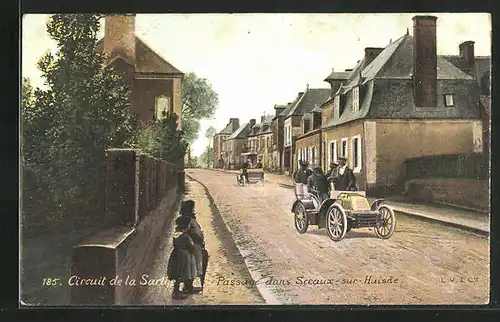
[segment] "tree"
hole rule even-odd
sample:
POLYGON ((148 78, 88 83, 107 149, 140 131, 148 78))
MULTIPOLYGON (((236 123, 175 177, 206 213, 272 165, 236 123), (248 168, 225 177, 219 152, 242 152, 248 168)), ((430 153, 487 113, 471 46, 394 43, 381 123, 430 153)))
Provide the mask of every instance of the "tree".
POLYGON ((139 141, 137 146, 144 151, 169 162, 174 163, 179 163, 185 155, 189 145, 183 137, 184 133, 181 131, 177 130, 178 118, 176 114, 168 113, 164 111, 162 118, 143 130, 140 136, 139 141))
POLYGON ((23 114, 23 153, 26 165, 34 169, 38 178, 51 196, 51 200, 61 208, 82 209, 83 206, 97 204, 103 200, 93 200, 96 196, 102 199, 105 174, 105 149, 111 147, 131 147, 137 139, 138 121, 129 111, 128 89, 122 78, 111 68, 102 69, 103 56, 97 50, 97 38, 100 16, 93 14, 54 14, 49 17, 47 24, 48 35, 58 44, 55 56, 48 52, 41 58, 38 65, 47 86, 47 90, 36 89, 33 107, 28 106, 23 114))
MULTIPOLYGON (((211 126, 206 130, 205 135, 205 139, 206 137, 208 141, 207 148, 211 148, 210 150, 213 155, 213 147, 211 147, 211 144, 216 133, 216 129, 212 126, 211 126)), ((207 167, 210 167, 211 162, 207 162, 207 167)), ((214 160, 214 156, 212 155, 210 159, 213 161, 214 160)))
POLYGON ((213 151, 212 147, 208 146, 207 146, 204 152, 201 154, 200 159, 203 163, 204 163, 205 167, 209 168, 211 163, 212 165, 213 163, 213 151))
POLYGON ((193 73, 189 73, 184 76, 182 87, 182 128, 185 134, 185 140, 189 143, 193 143, 198 137, 200 126, 199 120, 210 118, 214 115, 219 102, 217 93, 212 88, 211 84, 205 79, 199 78, 193 73))

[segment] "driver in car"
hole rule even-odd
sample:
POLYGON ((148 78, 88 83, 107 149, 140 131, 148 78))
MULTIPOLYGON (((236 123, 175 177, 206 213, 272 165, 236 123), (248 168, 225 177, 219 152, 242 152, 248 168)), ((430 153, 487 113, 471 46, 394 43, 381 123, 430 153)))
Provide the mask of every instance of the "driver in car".
POLYGON ((336 177, 334 182, 335 190, 340 191, 356 191, 357 189, 356 182, 356 178, 354 174, 352 169, 347 166, 347 159, 344 157, 339 157, 338 162, 339 160, 339 165, 337 173, 337 177, 336 177))
POLYGON ((307 181, 308 189, 309 191, 313 190, 317 192, 316 193, 320 203, 329 198, 329 192, 330 188, 328 178, 323 172, 319 165, 314 165, 312 174, 308 177, 307 181))

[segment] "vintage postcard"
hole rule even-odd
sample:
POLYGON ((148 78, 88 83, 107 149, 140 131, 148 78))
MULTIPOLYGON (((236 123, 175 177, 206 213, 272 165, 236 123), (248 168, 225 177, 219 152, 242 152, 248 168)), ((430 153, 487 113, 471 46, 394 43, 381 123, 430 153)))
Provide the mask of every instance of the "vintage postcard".
POLYGON ((20 272, 20 306, 56 306, 329 305, 405 305, 488 304, 490 300, 490 221, 491 17, 484 13, 308 14, 27 14, 22 19, 22 95, 20 105, 21 147, 20 272))

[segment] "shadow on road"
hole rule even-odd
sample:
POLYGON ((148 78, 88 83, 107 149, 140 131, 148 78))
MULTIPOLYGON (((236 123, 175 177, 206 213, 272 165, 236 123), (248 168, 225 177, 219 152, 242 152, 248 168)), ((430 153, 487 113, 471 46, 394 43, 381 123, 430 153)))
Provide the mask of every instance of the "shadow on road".
MULTIPOLYGON (((344 239, 357 238, 376 238, 375 233, 373 232, 364 232, 354 231, 350 231, 345 235, 344 239)), ((326 231, 326 229, 319 229, 317 230, 312 230, 307 232, 307 234, 315 235, 324 236, 328 238, 326 231)))

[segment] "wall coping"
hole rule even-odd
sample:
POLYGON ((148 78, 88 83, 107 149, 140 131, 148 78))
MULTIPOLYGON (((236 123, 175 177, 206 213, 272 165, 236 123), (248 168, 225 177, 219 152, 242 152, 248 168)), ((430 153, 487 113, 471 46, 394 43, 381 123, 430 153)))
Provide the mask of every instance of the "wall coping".
POLYGON ((119 226, 98 232, 93 235, 86 238, 82 241, 73 247, 74 249, 78 248, 89 247, 98 247, 103 248, 116 249, 127 239, 136 232, 136 228, 131 226, 119 226))

